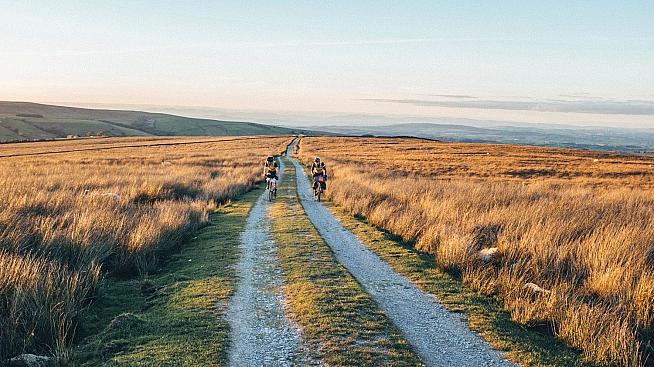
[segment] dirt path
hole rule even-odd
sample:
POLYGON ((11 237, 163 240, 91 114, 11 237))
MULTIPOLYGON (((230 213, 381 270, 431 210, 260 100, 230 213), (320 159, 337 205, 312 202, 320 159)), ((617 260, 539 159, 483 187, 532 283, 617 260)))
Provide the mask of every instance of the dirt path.
POLYGON ((401 332, 427 366, 513 366, 468 328, 458 315, 447 311, 433 297, 421 291, 407 279, 397 273, 387 264, 360 242, 356 236, 342 226, 326 207, 314 200, 309 182, 303 173, 303 168, 295 159, 291 159, 296 168, 296 179, 300 200, 309 218, 334 253, 337 260, 347 268, 401 332))
MULTIPOLYGON (((283 305, 284 299, 282 291, 282 274, 276 252, 278 248, 271 237, 269 220, 266 214, 269 206, 267 192, 263 192, 251 210, 242 237, 241 246, 242 254, 237 269, 240 277, 235 294, 230 302, 226 316, 231 328, 229 358, 229 366, 285 366, 309 364, 307 356, 303 351, 299 332, 286 318, 283 305)), ((283 173, 283 167, 279 170, 283 173)))

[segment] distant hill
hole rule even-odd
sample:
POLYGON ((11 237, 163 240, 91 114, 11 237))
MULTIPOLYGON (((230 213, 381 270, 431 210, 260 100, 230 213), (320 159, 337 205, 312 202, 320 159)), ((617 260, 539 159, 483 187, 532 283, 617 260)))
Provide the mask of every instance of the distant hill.
POLYGON ((273 135, 312 134, 312 131, 245 122, 224 121, 183 117, 169 114, 119 110, 107 110, 67 107, 24 102, 0 102, 0 142, 50 139, 72 137, 101 136, 173 136, 177 135, 194 136, 273 135))
POLYGON ((654 149, 654 129, 640 129, 589 127, 557 127, 553 125, 547 126, 495 126, 483 127, 453 124, 419 123, 400 123, 391 125, 375 126, 323 126, 321 130, 337 134, 385 136, 410 136, 437 140, 467 142, 480 142, 518 144, 599 150, 619 151, 637 153, 651 153, 654 149))

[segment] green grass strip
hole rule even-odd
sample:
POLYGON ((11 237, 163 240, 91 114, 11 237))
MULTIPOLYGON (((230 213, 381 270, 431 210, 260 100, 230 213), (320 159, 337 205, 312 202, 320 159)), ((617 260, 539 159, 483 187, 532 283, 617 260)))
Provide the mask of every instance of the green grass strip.
POLYGON ((279 249, 279 256, 284 275, 285 284, 284 291, 290 318, 302 328, 303 335, 315 357, 322 360, 331 366, 421 366, 418 358, 391 323, 347 270, 335 260, 331 251, 310 222, 298 200, 295 179, 295 170, 290 162, 286 161, 285 179, 280 186, 277 197, 270 210, 273 235, 279 249))
POLYGON ((85 313, 81 322, 83 335, 88 335, 72 354, 72 364, 84 366, 225 366, 227 361, 229 326, 223 316, 236 285, 235 265, 238 261, 240 235, 244 228, 250 208, 260 193, 260 188, 223 207, 210 216, 210 225, 200 231, 192 241, 183 245, 179 252, 170 256, 158 272, 144 279, 128 280, 106 279, 100 287, 97 299, 85 313))
POLYGON ((525 366, 550 366, 554 367, 573 366, 591 366, 582 360, 581 354, 547 332, 526 328, 512 321, 509 314, 503 310, 500 302, 492 297, 479 294, 459 280, 437 268, 434 257, 398 242, 393 235, 370 225, 362 218, 354 217, 330 202, 324 203, 346 228, 351 231, 369 248, 390 265, 394 270, 408 278, 424 291, 432 294, 450 311, 462 313, 471 329, 479 334, 495 348, 506 351, 505 355, 511 360, 525 366))

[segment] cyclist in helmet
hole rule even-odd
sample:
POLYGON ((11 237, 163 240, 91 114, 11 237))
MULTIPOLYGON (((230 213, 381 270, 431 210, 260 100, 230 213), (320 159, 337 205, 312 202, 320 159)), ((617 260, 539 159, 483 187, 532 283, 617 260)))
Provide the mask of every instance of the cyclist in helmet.
POLYGON ((321 161, 321 159, 317 156, 312 164, 311 170, 313 177, 314 184, 313 185, 314 190, 318 187, 319 179, 322 175, 323 180, 322 181, 322 190, 326 190, 327 173, 327 169, 325 163, 321 161))
POLYGON ((269 184, 269 180, 274 178, 276 180, 280 179, 278 177, 277 171, 278 167, 279 167, 277 162, 274 158, 273 156, 269 156, 266 160, 264 167, 264 175, 266 179, 267 183, 267 185, 269 184))

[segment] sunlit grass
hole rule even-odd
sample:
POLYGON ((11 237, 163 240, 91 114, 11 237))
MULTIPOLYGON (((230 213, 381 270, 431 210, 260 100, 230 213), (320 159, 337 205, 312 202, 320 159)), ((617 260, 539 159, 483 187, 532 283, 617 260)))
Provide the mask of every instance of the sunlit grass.
POLYGON ((163 140, 156 137, 153 141, 133 138, 108 140, 30 144, 14 144, 12 153, 30 152, 59 151, 63 143, 69 151, 79 143, 87 151, 4 158, 0 158, 0 250, 0 360, 23 352, 65 354, 66 347, 75 336, 80 310, 93 298, 95 289, 103 274, 126 278, 147 274, 157 268, 163 256, 174 252, 200 228, 208 223, 208 214, 221 204, 252 187, 261 177, 261 161, 265 156, 282 152, 291 138, 268 138, 208 142, 206 138, 196 138, 196 145, 191 138, 163 139, 166 143, 180 142, 184 144, 155 146, 163 140), (108 145, 117 149, 105 150, 108 145))
POLYGON ((369 223, 387 230, 421 251, 432 254, 438 267, 459 278, 477 291, 497 298, 515 321, 528 327, 551 328, 559 338, 582 351, 586 359, 595 363, 639 366, 649 352, 648 342, 654 319, 654 254, 654 193, 651 188, 653 175, 651 158, 602 153, 543 148, 469 144, 448 144, 408 139, 304 138, 301 145, 301 157, 306 161, 320 155, 332 170, 328 197, 351 214, 364 217, 369 223), (494 254, 484 262, 481 252, 493 248, 494 254), (536 292, 527 283, 532 283, 550 292, 536 292))

